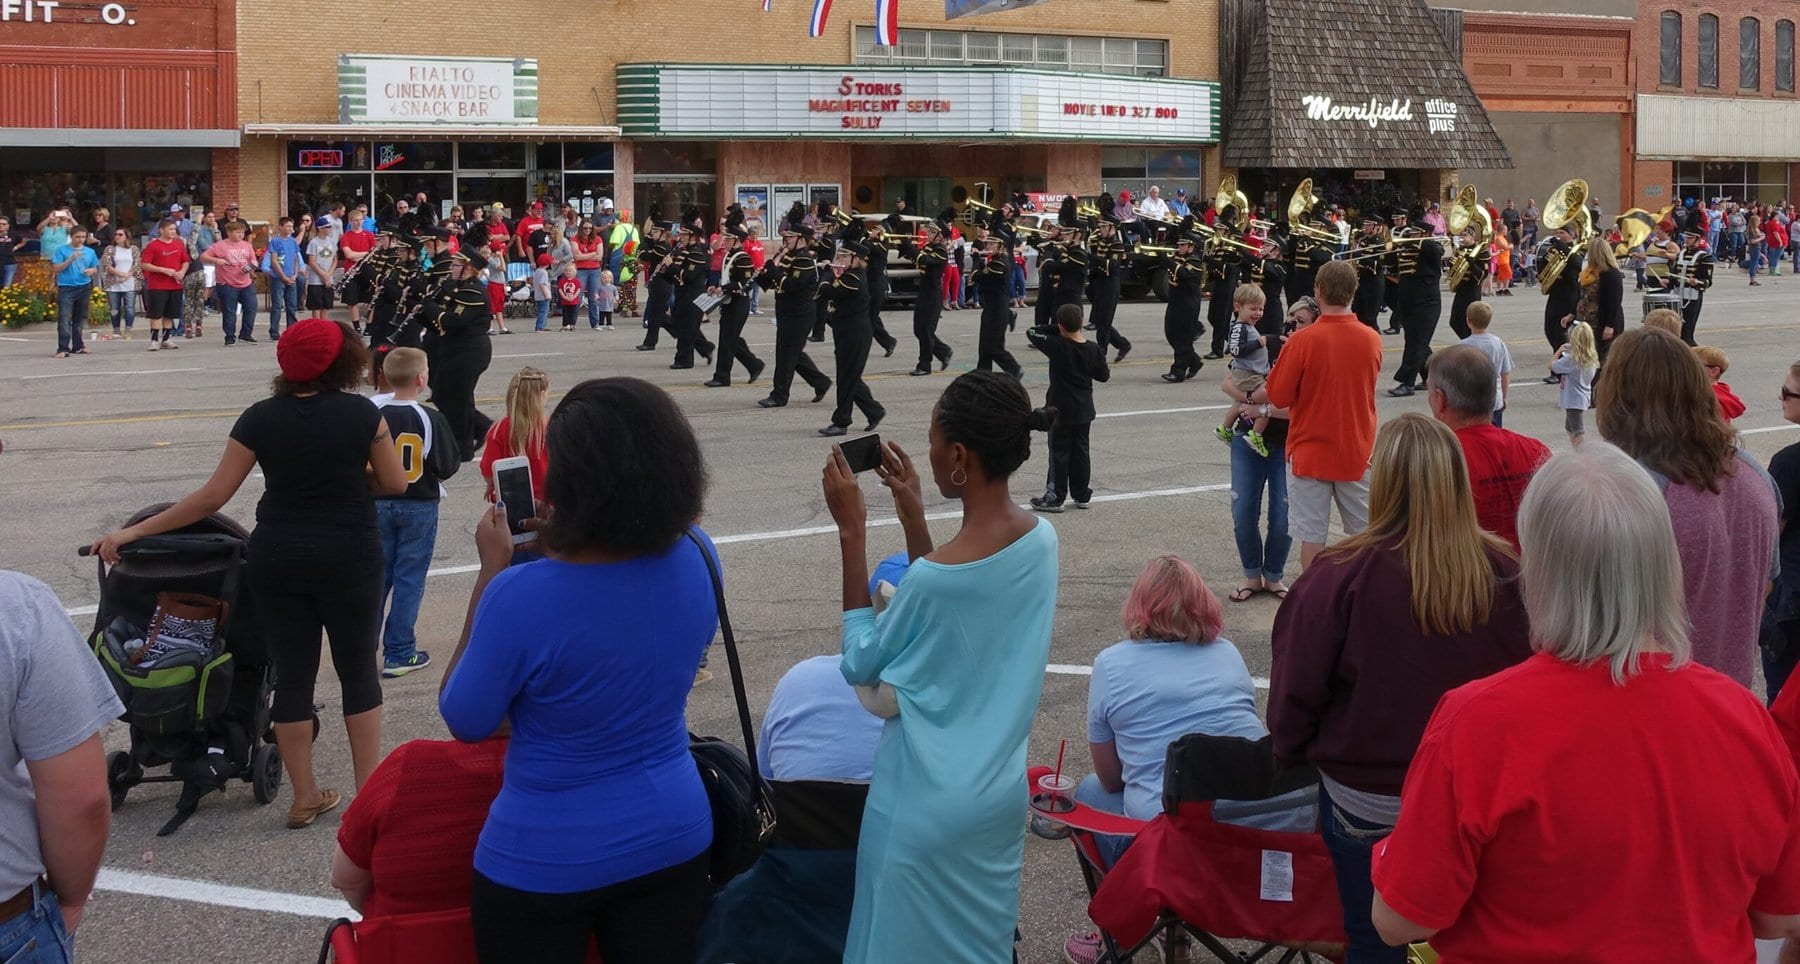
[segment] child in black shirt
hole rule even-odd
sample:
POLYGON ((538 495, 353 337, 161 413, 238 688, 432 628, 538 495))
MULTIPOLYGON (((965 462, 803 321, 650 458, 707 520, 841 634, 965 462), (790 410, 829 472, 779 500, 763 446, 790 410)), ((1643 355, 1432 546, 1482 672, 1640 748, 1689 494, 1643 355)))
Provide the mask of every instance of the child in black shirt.
POLYGON ((1065 500, 1072 496, 1076 509, 1087 509, 1092 496, 1089 433, 1096 414, 1093 398, 1093 382, 1110 380, 1105 347, 1084 338, 1082 307, 1071 303, 1057 308, 1052 324, 1028 329, 1026 335, 1032 346, 1048 357, 1050 382, 1045 403, 1059 412, 1050 434, 1051 469, 1049 490, 1044 496, 1029 500, 1033 509, 1042 512, 1062 512, 1065 500))
POLYGON ((460 466, 460 453, 447 420, 437 409, 424 407, 417 400, 429 377, 427 356, 416 348, 396 348, 386 354, 378 371, 378 388, 383 391, 373 399, 386 421, 406 474, 407 488, 398 496, 377 496, 375 506, 384 560, 382 601, 389 604, 382 635, 383 678, 397 678, 430 665, 431 656, 416 646, 415 625, 423 597, 427 573, 434 551, 443 481, 453 476, 460 466))

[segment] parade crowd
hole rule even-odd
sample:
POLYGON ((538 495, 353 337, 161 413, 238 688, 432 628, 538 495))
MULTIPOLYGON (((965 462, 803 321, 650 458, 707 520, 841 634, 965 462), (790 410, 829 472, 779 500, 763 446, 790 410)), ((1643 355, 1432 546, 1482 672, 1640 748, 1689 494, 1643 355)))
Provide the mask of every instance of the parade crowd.
MULTIPOLYGON (((1204 431, 1231 447, 1233 532, 1244 578, 1226 598, 1277 597, 1266 716, 1215 592, 1179 557, 1150 558, 1121 605, 1120 640, 1094 660, 1087 711, 1090 770, 1073 799, 1139 821, 1159 817, 1169 743, 1193 732, 1254 742, 1269 771, 1317 771, 1283 825, 1323 839, 1351 963, 1405 961, 1407 942, 1429 940, 1445 960, 1754 960, 1754 939, 1785 939, 1784 960, 1800 960, 1800 688, 1785 688, 1800 648, 1800 443, 1761 466, 1741 448, 1724 352, 1692 344, 1713 257, 1743 252, 1752 278, 1787 212, 1720 208, 1675 208, 1632 247, 1659 252, 1672 307, 1627 325, 1618 243, 1567 212, 1593 199, 1567 194, 1552 225, 1534 203, 1476 214, 1471 202, 1351 216, 1328 207, 1270 230, 1245 201, 1179 211, 1152 189, 1145 198, 1066 199, 1054 222, 1033 230, 1011 202, 981 216, 856 215, 827 205, 783 213, 764 252, 760 211, 612 221, 476 210, 441 224, 400 209, 386 226, 354 206, 279 221, 260 255, 230 208, 216 236, 173 215, 140 253, 152 349, 201 335, 185 308, 197 260, 228 344, 255 341, 247 277, 270 271, 278 375, 232 427, 212 478, 164 510, 93 541, 102 560, 207 519, 258 469, 265 485, 248 546, 249 580, 274 660, 273 729, 293 795, 285 826, 302 830, 345 803, 329 879, 366 918, 467 911, 481 961, 637 961, 1011 961, 1018 928, 1028 739, 1039 707, 1062 574, 1054 513, 1091 506, 1094 390, 1131 348, 1114 327, 1121 272, 1138 259, 1169 275, 1167 383, 1192 381, 1214 359, 1232 410, 1204 431), (874 473, 899 522, 901 552, 870 545, 867 497, 843 449, 832 446, 819 483, 839 537, 842 610, 838 651, 791 667, 765 707, 754 756, 780 819, 739 865, 746 806, 696 769, 684 715, 732 593, 706 531, 707 458, 670 395, 633 377, 588 379, 548 409, 549 377, 521 369, 495 422, 473 405, 516 280, 566 328, 633 316, 640 281, 645 351, 674 338, 674 370, 714 362, 709 387, 765 374, 742 334, 759 292, 772 296, 777 345, 765 408, 786 406, 794 376, 836 405, 821 436, 846 436, 859 410, 871 431, 887 415, 862 376, 872 348, 897 349, 881 318, 890 262, 918 268, 916 376, 945 371, 953 353, 937 335, 956 240, 969 250, 981 313, 977 363, 938 394, 924 438, 884 441, 874 473), (414 633, 444 480, 478 457, 493 505, 474 526, 480 564, 462 633, 442 669, 437 704, 452 740, 413 740, 381 756, 381 681, 431 664, 414 633), (1561 453, 1503 426, 1514 361, 1489 328, 1505 247, 1537 251, 1554 277, 1544 321, 1571 450, 1561 453), (354 795, 320 785, 312 769, 313 704, 323 640, 331 646, 354 770, 354 795), (1429 411, 1377 419, 1383 312, 1407 338, 1390 395, 1425 395, 1429 411), (530 462, 535 516, 515 528, 494 483, 498 459, 530 462), (1034 400, 1005 344, 1018 325, 1050 367, 1046 394, 1034 400), (1052 456, 1042 495, 1021 506, 1010 494, 1040 432, 1052 456), (940 544, 927 523, 926 486, 962 510, 955 534, 940 544), (1014 283, 1026 239, 1041 281, 1028 319, 1014 283), (1446 272, 1458 345, 1432 351, 1446 272), (832 332, 830 376, 806 354, 832 332)), ((10 853, 0 856, 1 931, 70 949, 102 858, 109 818, 100 733, 123 707, 49 588, 6 573, 0 689, 13 776, 0 785, 10 853)), ((131 259, 71 228, 50 256, 76 289, 131 259)), ((1163 875, 1129 838, 1102 848, 1108 873, 1163 875)), ((1064 945, 1072 964, 1101 960, 1104 935, 1082 931, 1064 945)), ((1800 424, 1800 361, 1779 393, 1783 418, 1800 424)), ((73 323, 58 355, 88 351, 73 323)))

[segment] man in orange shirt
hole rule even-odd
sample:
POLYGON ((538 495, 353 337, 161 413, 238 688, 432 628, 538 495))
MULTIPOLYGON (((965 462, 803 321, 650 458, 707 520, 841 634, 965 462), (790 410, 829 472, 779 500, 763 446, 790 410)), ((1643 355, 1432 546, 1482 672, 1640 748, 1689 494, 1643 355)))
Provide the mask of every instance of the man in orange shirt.
POLYGON ((1335 260, 1319 268, 1314 291, 1323 312, 1317 322, 1289 339, 1264 386, 1252 395, 1252 401, 1291 410, 1287 449, 1290 479, 1288 490, 1290 534, 1302 543, 1301 565, 1304 570, 1327 543, 1331 502, 1336 501, 1345 534, 1354 535, 1366 527, 1368 512, 1368 469, 1378 423, 1373 391, 1381 370, 1382 346, 1379 334, 1361 323, 1350 309, 1359 281, 1353 264, 1335 260))

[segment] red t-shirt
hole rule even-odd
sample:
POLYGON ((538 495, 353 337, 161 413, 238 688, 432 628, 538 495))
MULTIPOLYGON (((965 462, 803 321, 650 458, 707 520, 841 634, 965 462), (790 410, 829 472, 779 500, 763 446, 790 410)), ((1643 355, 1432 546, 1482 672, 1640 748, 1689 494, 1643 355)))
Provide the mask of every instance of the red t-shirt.
POLYGON ((1552 455, 1547 446, 1537 439, 1488 424, 1480 424, 1459 429, 1455 433, 1462 446, 1467 464, 1479 523, 1482 528, 1506 540, 1517 552, 1520 547, 1517 531, 1517 514, 1527 486, 1535 472, 1552 455))
POLYGON ((559 302, 563 306, 572 306, 580 304, 583 291, 581 283, 577 278, 562 277, 558 279, 556 286, 559 302))
MULTIPOLYGON (((191 261, 185 244, 179 239, 166 241, 159 238, 145 245, 142 256, 144 264, 178 270, 191 261)), ((170 276, 157 272, 144 271, 144 278, 147 290, 183 290, 183 278, 170 276)))
POLYGON ((1439 932, 1430 942, 1446 962, 1661 961, 1754 962, 1757 958, 1748 913, 1800 914, 1800 780, 1773 721, 1747 688, 1695 663, 1670 672, 1666 654, 1645 656, 1640 672, 1616 686, 1605 661, 1586 668, 1540 653, 1521 665, 1448 692, 1438 706, 1407 776, 1398 828, 1375 848, 1372 881, 1386 903, 1404 918, 1439 932))
POLYGON ((574 263, 578 269, 597 269, 601 267, 605 241, 597 235, 591 240, 585 240, 578 234, 574 234, 569 237, 575 253, 574 263))
MULTIPOLYGON (((351 232, 347 231, 339 238, 340 251, 347 250, 362 253, 366 253, 372 250, 377 236, 366 231, 351 232)), ((348 271, 357 263, 346 257, 341 259, 343 268, 348 271)))
POLYGON ((541 217, 534 215, 528 215, 518 220, 514 228, 514 235, 518 240, 521 246, 529 250, 531 239, 531 233, 542 228, 545 223, 541 217))
POLYGON ((1735 393, 1728 384, 1721 381, 1713 382, 1712 387, 1719 404, 1722 413, 1728 422, 1744 414, 1747 409, 1746 405, 1735 393))
MULTIPOLYGON (((513 451, 510 440, 510 417, 502 417, 491 426, 484 443, 480 465, 480 471, 487 483, 486 500, 491 503, 495 501, 495 491, 493 465, 497 460, 513 457, 519 453, 513 451)), ((541 444, 533 447, 525 454, 529 461, 534 499, 541 504, 544 500, 547 465, 547 449, 541 444)))
POLYGON ((468 907, 472 883, 474 850, 491 805, 501 789, 508 739, 498 738, 471 744, 449 741, 414 740, 401 745, 382 761, 342 816, 337 843, 354 864, 372 873, 373 888, 362 911, 366 918, 468 907))

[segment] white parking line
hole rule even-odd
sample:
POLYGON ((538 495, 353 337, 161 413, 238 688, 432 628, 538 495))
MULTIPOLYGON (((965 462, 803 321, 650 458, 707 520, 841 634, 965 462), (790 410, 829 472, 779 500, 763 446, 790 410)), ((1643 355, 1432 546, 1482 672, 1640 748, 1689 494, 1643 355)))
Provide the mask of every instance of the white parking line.
POLYGON ((1800 425, 1790 424, 1784 424, 1782 425, 1740 430, 1738 434, 1745 435, 1762 434, 1782 431, 1786 431, 1800 429, 1800 425))
POLYGON ((1211 411, 1222 411, 1232 406, 1223 404, 1215 405, 1169 408, 1120 412, 1098 413, 1095 418, 1117 418, 1150 415, 1200 412, 1211 411))
POLYGON ((184 367, 149 370, 97 371, 73 371, 19 376, 21 380, 36 380, 69 377, 118 376, 193 372, 207 370, 199 367, 184 367))
POLYGON ((526 353, 506 354, 497 354, 490 356, 496 359, 560 356, 565 352, 524 352, 526 353))
POLYGON ((95 885, 97 890, 171 899, 209 905, 324 919, 359 918, 343 900, 231 886, 205 881, 102 868, 95 885))
MULTIPOLYGON (((1058 675, 1092 676, 1092 666, 1079 664, 1065 664, 1053 663, 1046 666, 1046 673, 1058 675)), ((1258 689, 1269 689, 1270 681, 1263 677, 1252 677, 1254 687, 1258 689)))

